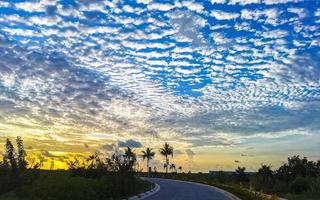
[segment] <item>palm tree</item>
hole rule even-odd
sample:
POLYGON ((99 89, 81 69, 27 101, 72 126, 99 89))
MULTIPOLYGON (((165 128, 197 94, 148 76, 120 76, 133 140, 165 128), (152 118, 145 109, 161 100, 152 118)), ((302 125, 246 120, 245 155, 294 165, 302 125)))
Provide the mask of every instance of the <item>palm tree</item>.
POLYGON ((182 166, 179 166, 178 168, 181 174, 182 170, 182 166))
POLYGON ((89 169, 93 169, 96 168, 97 160, 99 159, 97 153, 95 153, 91 155, 85 160, 88 162, 89 162, 89 166, 88 167, 89 169))
POLYGON ((142 157, 144 161, 146 158, 147 163, 147 167, 148 177, 150 176, 149 164, 149 160, 152 160, 155 155, 155 153, 154 151, 153 153, 151 148, 148 148, 144 151, 142 151, 142 157))
POLYGON ((168 173, 169 161, 169 157, 167 157, 171 155, 173 158, 173 147, 171 146, 167 143, 165 143, 161 149, 160 147, 160 154, 164 156, 165 158, 166 164, 165 162, 166 173, 168 173))
POLYGON ((175 163, 174 165, 173 162, 170 166, 170 170, 173 172, 174 171, 176 171, 175 163))
POLYGON ((125 149, 124 158, 129 162, 133 162, 133 164, 136 160, 136 155, 134 151, 129 147, 127 147, 126 151, 125 149))

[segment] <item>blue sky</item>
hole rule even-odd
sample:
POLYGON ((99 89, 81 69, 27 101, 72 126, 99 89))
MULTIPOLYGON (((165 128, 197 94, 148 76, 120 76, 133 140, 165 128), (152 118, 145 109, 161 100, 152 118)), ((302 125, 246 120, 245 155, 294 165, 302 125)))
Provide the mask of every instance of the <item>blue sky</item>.
POLYGON ((124 144, 129 141, 140 145, 159 146, 164 140, 187 152, 195 152, 195 157, 202 152, 212 153, 215 148, 228 147, 230 152, 238 152, 254 146, 256 154, 263 155, 265 146, 279 144, 274 148, 283 153, 284 158, 292 152, 291 146, 296 146, 302 154, 319 159, 320 108, 320 0, 250 0, 166 1, 139 0, 133 1, 37 0, 33 1, 0 1, 0 136, 22 135, 28 140, 38 139, 32 143, 40 152, 46 148, 41 144, 48 143, 53 152, 56 144, 60 144, 70 151, 79 151, 78 145, 90 144, 92 151, 124 144))

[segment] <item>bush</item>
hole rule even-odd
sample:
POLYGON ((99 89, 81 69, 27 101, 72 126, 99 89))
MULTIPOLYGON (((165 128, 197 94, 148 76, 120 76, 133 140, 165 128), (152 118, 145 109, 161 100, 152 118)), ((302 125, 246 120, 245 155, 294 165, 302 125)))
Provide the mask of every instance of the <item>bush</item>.
POLYGON ((20 198, 26 198, 32 200, 60 200, 71 199, 84 200, 97 199, 97 196, 93 188, 96 184, 95 185, 96 180, 87 179, 80 177, 70 177, 62 175, 57 175, 53 176, 45 176, 38 179, 28 186, 24 186, 18 194, 20 198))
POLYGON ((299 194, 306 191, 310 188, 310 179, 301 177, 298 177, 292 182, 290 187, 293 192, 299 194))

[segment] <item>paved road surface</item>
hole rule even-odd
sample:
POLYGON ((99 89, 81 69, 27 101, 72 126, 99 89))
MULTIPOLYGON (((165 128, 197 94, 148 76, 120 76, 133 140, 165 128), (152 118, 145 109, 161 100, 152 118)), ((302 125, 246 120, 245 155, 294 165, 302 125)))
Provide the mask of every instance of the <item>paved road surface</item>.
POLYGON ((212 187, 189 182, 185 182, 181 181, 165 179, 153 178, 146 178, 146 180, 156 183, 160 186, 160 191, 153 195, 144 199, 149 200, 230 200, 233 199, 229 197, 225 194, 212 187))

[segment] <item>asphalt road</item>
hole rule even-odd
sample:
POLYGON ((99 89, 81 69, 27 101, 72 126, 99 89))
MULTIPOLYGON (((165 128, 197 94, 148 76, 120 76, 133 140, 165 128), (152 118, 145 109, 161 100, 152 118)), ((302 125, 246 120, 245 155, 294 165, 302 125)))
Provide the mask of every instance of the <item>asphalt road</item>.
POLYGON ((234 199, 229 197, 220 190, 209 186, 194 183, 174 180, 154 178, 146 178, 148 181, 156 183, 160 186, 160 191, 153 195, 144 199, 148 200, 229 200, 234 199))

